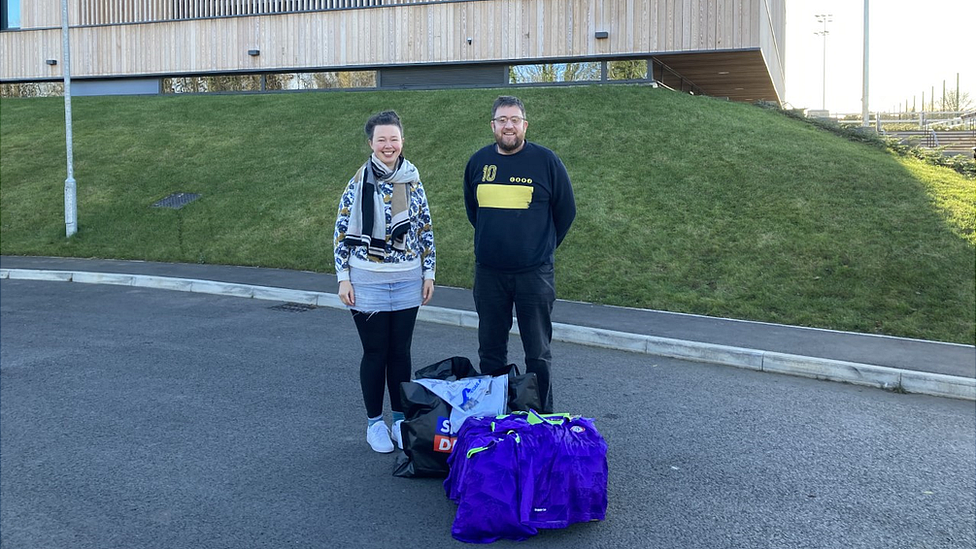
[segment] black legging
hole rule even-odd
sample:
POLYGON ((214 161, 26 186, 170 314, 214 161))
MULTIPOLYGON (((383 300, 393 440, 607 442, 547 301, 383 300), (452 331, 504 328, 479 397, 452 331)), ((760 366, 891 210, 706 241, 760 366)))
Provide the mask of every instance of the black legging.
POLYGON ((400 395, 400 383, 409 381, 411 374, 411 361, 410 356, 412 336, 419 307, 399 311, 367 313, 353 310, 352 315, 358 330, 363 348, 363 357, 361 361, 360 374, 363 397, 368 418, 383 415, 384 381, 390 395, 391 409, 398 412, 403 411, 400 395))

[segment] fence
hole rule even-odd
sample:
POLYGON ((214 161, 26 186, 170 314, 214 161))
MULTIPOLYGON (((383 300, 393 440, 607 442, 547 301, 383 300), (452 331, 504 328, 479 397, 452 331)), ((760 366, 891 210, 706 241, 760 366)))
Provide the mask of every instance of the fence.
MULTIPOLYGON (((873 126, 880 132, 886 124, 914 125, 919 130, 948 129, 964 131, 976 130, 976 110, 969 111, 925 111, 901 113, 877 113, 869 114, 868 125, 873 126)), ((860 113, 854 114, 835 113, 829 117, 844 125, 862 125, 862 118, 860 113)))

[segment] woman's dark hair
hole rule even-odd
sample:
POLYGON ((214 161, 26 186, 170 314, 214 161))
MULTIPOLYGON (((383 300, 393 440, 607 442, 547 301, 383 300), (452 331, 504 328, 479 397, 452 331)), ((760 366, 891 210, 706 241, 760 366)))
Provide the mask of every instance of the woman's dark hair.
POLYGON ((403 129, 399 117, 395 111, 390 110, 378 113, 370 117, 366 122, 364 130, 368 140, 372 140, 375 127, 381 125, 390 125, 398 127, 402 135, 403 129))

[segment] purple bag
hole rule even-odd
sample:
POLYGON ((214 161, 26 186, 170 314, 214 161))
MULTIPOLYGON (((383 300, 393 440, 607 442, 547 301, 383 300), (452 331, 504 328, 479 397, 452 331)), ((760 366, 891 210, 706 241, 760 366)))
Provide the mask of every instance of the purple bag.
POLYGON ((453 452, 448 456, 447 461, 449 469, 448 475, 443 484, 447 497, 453 501, 458 502, 460 490, 466 468, 470 461, 467 456, 468 452, 474 448, 487 446, 493 441, 504 437, 506 432, 515 430, 526 425, 524 414, 495 417, 479 417, 469 418, 464 423, 459 431, 453 452))
POLYGON ((536 533, 537 528, 564 528, 573 523, 604 519, 607 505, 607 444, 589 419, 559 415, 542 416, 532 412, 493 418, 469 418, 459 432, 455 450, 449 458, 450 472, 443 485, 447 496, 460 504, 451 534, 460 541, 486 543, 501 539, 521 540, 536 533))
POLYGON ((607 444, 588 418, 576 417, 557 424, 547 422, 530 426, 519 448, 519 462, 525 481, 522 486, 520 505, 520 518, 523 524, 541 528, 564 528, 574 523, 606 519, 608 468, 606 458, 607 444))
MULTIPOLYGON (((522 483, 519 468, 511 466, 517 462, 518 435, 513 433, 492 438, 484 448, 471 450, 464 459, 468 461, 458 493, 458 510, 452 528, 452 536, 459 541, 474 543, 490 543, 500 539, 520 541, 537 534, 536 528, 520 523, 519 492, 522 483)), ((451 455, 461 455, 457 450, 451 455)))

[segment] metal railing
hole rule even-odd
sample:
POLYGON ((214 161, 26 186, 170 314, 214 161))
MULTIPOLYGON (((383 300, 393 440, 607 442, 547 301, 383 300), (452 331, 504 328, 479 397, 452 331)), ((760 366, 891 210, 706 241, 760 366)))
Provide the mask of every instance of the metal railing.
MULTIPOLYGON (((898 124, 913 125, 919 130, 946 129, 953 129, 966 131, 976 129, 976 110, 972 111, 925 111, 902 113, 885 113, 881 112, 869 114, 869 125, 880 131, 885 124, 898 124)), ((861 113, 848 114, 842 113, 834 113, 829 116, 842 125, 862 125, 861 113)))
POLYGON ((689 93, 696 95, 707 95, 701 88, 665 64, 655 57, 651 57, 652 64, 649 68, 648 78, 658 85, 671 90, 689 93))
POLYGON ((900 143, 930 149, 941 148, 948 152, 969 152, 976 148, 976 129, 970 130, 943 131, 929 130, 899 131, 886 131, 882 129, 879 134, 899 140, 900 143))

